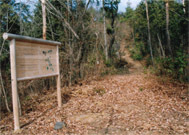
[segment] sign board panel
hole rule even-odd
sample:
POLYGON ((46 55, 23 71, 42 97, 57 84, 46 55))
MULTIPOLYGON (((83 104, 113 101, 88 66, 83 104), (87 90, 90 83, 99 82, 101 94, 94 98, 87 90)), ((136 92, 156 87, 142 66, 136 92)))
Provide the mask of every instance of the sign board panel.
POLYGON ((10 40, 10 55, 11 71, 11 75, 12 97, 13 107, 14 123, 14 127, 15 131, 20 129, 19 117, 18 102, 19 97, 17 87, 17 81, 24 80, 40 78, 54 76, 56 76, 57 80, 57 97, 58 105, 60 108, 62 103, 61 96, 61 83, 59 67, 59 46, 62 43, 58 42, 34 38, 26 36, 22 36, 8 33, 4 33, 3 36, 4 40, 10 40))
POLYGON ((20 41, 16 41, 16 64, 17 80, 23 80, 41 77, 46 76, 58 75, 57 66, 58 57, 57 56, 57 46, 40 44, 34 43, 29 43, 20 41))

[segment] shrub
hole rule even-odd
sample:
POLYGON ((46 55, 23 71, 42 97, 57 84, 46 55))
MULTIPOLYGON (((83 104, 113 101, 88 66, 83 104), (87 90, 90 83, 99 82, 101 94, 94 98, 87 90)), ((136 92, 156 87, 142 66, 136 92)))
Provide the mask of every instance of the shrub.
POLYGON ((127 63, 128 64, 126 60, 124 59, 119 59, 121 60, 117 60, 114 64, 116 68, 122 68, 126 67, 127 63))
POLYGON ((168 57, 160 59, 161 58, 156 59, 156 62, 158 71, 156 71, 157 73, 162 74, 168 75, 176 79, 178 79, 182 81, 185 81, 187 77, 186 72, 186 70, 185 70, 187 66, 187 56, 183 51, 179 50, 176 53, 176 54, 175 58, 168 57))
POLYGON ((142 60, 145 52, 145 47, 143 42, 137 42, 134 48, 130 50, 131 56, 134 60, 142 60))
POLYGON ((113 65, 113 64, 111 60, 112 59, 109 59, 105 61, 105 65, 108 67, 114 66, 113 65))

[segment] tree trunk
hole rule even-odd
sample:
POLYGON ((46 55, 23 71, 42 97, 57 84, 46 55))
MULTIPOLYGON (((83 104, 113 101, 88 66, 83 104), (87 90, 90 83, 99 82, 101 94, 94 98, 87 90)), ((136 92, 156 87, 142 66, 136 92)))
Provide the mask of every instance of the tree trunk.
MULTIPOLYGON (((41 0, 42 4, 42 12, 43 26, 43 39, 46 40, 46 28, 47 30, 46 21, 46 0, 41 0)), ((44 80, 45 84, 45 87, 48 89, 46 90, 50 89, 50 83, 49 79, 45 79, 47 80, 44 80)))
MULTIPOLYGON (((73 70, 72 72, 72 64, 73 66, 72 62, 73 63, 72 59, 73 55, 72 57, 73 52, 72 45, 70 39, 71 36, 69 35, 71 34, 69 28, 68 30, 68 39, 69 53, 69 66, 70 70, 69 75, 69 86, 71 86, 72 82, 72 74, 73 70)), ((69 0, 67 0, 68 15, 67 19, 68 23, 70 23, 69 14, 70 9, 69 4, 69 0)))
POLYGON ((9 26, 9 19, 8 10, 7 12, 7 23, 6 28, 6 32, 8 32, 9 26))
POLYGON ((183 8, 184 13, 186 13, 185 6, 185 0, 182 0, 183 8))
POLYGON ((48 20, 50 25, 51 35, 52 40, 55 40, 54 35, 53 28, 52 28, 51 15, 50 14, 46 15, 48 16, 48 20))
POLYGON ((159 34, 157 34, 157 39, 158 37, 159 44, 162 54, 163 58, 165 58, 165 53, 162 45, 161 40, 159 36, 159 34))
MULTIPOLYGON (((188 65, 187 63, 187 70, 186 68, 187 72, 186 70, 187 74, 187 80, 189 83, 189 58, 188 56, 187 61, 188 65)), ((188 33, 187 35, 188 39, 188 45, 187 50, 189 55, 189 20, 188 22, 188 31, 187 29, 188 33)), ((187 9, 188 18, 189 18, 189 11, 187 9)), ((186 8, 189 9, 189 3, 187 3, 188 7, 186 8)))
POLYGON ((104 0, 103 1, 103 15, 104 29, 104 41, 105 51, 105 55, 107 61, 108 59, 108 48, 107 43, 106 30, 106 21, 104 7, 104 0))
POLYGON ((46 9, 45 0, 41 0, 42 4, 42 11, 43 25, 43 39, 46 40, 46 9))
MULTIPOLYGON (((111 37, 110 45, 108 50, 109 52, 109 57, 111 58, 113 54, 112 55, 113 51, 112 53, 113 49, 113 47, 115 40, 115 35, 114 24, 115 20, 114 11, 112 11, 111 14, 112 15, 111 18, 112 19, 111 22, 111 26, 112 30, 111 37)), ((113 4, 111 1, 111 9, 113 9, 113 4)))
POLYGON ((153 66, 154 65, 153 56, 152 47, 151 43, 151 39, 150 26, 148 12, 148 5, 147 0, 145 0, 146 10, 147 21, 148 29, 148 42, 150 49, 150 53, 153 66))
POLYGON ((167 41, 167 46, 170 54, 172 57, 172 53, 170 41, 169 27, 169 2, 170 1, 166 0, 166 27, 167 41))
POLYGON ((135 22, 133 21, 134 26, 133 27, 133 36, 134 44, 133 44, 134 46, 136 44, 136 40, 135 36, 136 38, 135 34, 136 36, 135 27, 135 22))
POLYGON ((20 35, 22 35, 22 22, 21 15, 22 11, 21 4, 21 0, 20 0, 19 7, 20 5, 19 9, 20 7, 19 11, 20 9, 19 13, 19 17, 20 29, 20 35))
POLYGON ((8 105, 8 101, 7 97, 4 86, 2 77, 1 70, 0 71, 0 77, 1 81, 2 93, 4 94, 5 102, 6 107, 8 112, 11 112, 10 109, 8 105))

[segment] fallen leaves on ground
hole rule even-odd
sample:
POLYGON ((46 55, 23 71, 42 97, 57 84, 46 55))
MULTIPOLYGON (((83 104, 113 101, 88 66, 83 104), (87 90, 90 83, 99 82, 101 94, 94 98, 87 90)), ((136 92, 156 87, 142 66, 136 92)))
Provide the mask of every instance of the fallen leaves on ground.
MULTIPOLYGON (((140 134, 145 135, 166 135, 189 134, 189 111, 187 89, 186 85, 166 81, 166 82, 154 75, 150 75, 141 73, 133 74, 108 76, 85 83, 85 81, 80 87, 80 85, 62 89, 64 100, 65 100, 62 108, 58 109, 56 98, 56 91, 47 91, 44 96, 42 94, 28 102, 24 105, 23 116, 20 117, 20 122, 22 126, 21 134, 53 134, 108 134, 119 135, 123 134, 134 135, 140 134), (67 126, 59 130, 54 130, 55 123, 61 121, 65 122, 67 126)), ((2 119, 0 123, 0 133, 5 134, 13 134, 13 117, 10 113, 6 118, 2 119)))

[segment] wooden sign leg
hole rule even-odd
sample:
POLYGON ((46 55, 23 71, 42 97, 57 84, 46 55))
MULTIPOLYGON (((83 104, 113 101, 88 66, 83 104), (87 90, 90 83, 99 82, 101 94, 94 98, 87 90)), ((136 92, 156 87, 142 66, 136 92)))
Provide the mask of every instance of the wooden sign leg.
POLYGON ((61 80, 60 75, 59 62, 59 48, 57 45, 57 69, 58 73, 57 80, 57 93, 58 107, 60 108, 62 105, 61 92, 61 80))
POLYGON ((18 101, 18 97, 17 84, 16 69, 16 54, 15 39, 13 39, 12 41, 11 39, 10 46, 10 52, 11 68, 11 77, 12 93, 12 97, 13 107, 14 123, 14 130, 16 131, 20 129, 19 116, 19 112, 18 107, 19 109, 18 101))
POLYGON ((60 79, 60 75, 58 75, 57 78, 57 97, 58 103, 58 107, 61 107, 62 106, 61 95, 61 90, 60 79))

